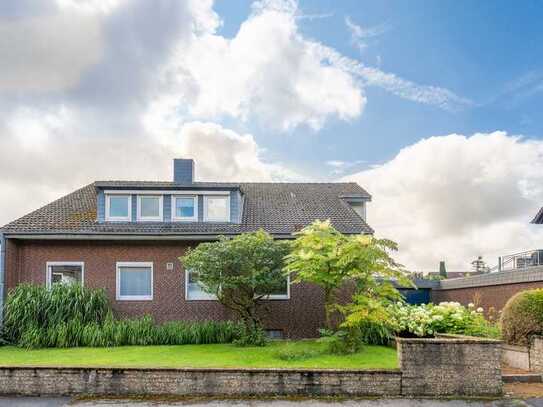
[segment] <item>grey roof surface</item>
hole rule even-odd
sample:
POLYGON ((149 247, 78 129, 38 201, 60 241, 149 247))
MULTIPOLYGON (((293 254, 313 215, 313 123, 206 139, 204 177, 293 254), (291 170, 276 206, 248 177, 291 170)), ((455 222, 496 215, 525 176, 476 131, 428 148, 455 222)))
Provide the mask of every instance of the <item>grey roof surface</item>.
POLYGON ((543 224, 543 206, 538 212, 534 218, 531 222, 531 223, 538 224, 543 224))
POLYGON ((100 181, 86 186, 4 226, 0 231, 7 234, 13 233, 22 234, 28 233, 41 234, 129 234, 146 235, 235 234, 263 229, 270 233, 279 235, 290 234, 317 219, 323 220, 330 219, 334 227, 343 233, 373 233, 373 231, 340 196, 360 196, 370 198, 369 194, 356 183, 209 183, 197 182, 190 186, 201 188, 239 188, 244 197, 242 220, 241 224, 197 222, 189 223, 156 222, 158 223, 114 222, 98 223, 96 211, 97 203, 97 188, 158 188, 163 189, 184 187, 171 182, 100 181))

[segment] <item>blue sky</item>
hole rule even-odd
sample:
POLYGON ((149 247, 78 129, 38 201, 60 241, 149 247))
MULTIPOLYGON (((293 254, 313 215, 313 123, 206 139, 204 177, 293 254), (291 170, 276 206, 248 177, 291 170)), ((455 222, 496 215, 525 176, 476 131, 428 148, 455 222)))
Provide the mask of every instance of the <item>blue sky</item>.
MULTIPOLYGON (((323 175, 327 175, 321 164, 325 160, 365 161, 359 167, 385 161, 393 157, 400 148, 425 137, 454 133, 467 134, 500 130, 535 138, 543 135, 543 122, 538 120, 543 104, 543 52, 537 52, 543 42, 543 28, 540 23, 543 13, 541 2, 527 1, 520 5, 507 1, 441 1, 437 2, 397 1, 300 1, 300 13, 315 16, 299 21, 301 32, 334 48, 343 54, 421 84, 443 87, 471 101, 473 105, 452 112, 402 99, 377 88, 366 88, 368 102, 364 114, 348 122, 333 120, 318 133, 304 127, 295 129, 296 136, 277 138, 262 129, 255 135, 260 145, 270 149, 270 154, 296 164, 300 151, 310 150, 305 166, 323 175), (361 52, 352 42, 350 33, 345 23, 347 17, 363 28, 382 27, 382 33, 367 40, 367 46, 361 52)), ((214 6, 225 22, 218 32, 232 38, 250 12, 251 1, 219 1, 214 6)))
POLYGON ((100 179, 170 179, 172 157, 194 157, 200 180, 247 181, 354 181, 368 190, 374 198, 368 208, 368 221, 378 234, 399 242, 398 259, 412 270, 433 271, 443 259, 451 270, 467 271, 472 260, 481 254, 492 266, 500 255, 543 247, 543 228, 528 223, 543 204, 543 123, 540 119, 543 102, 543 4, 539 1, 480 1, 186 0, 5 0, 0 3, 0 185, 0 225, 14 219, 84 185, 100 179))

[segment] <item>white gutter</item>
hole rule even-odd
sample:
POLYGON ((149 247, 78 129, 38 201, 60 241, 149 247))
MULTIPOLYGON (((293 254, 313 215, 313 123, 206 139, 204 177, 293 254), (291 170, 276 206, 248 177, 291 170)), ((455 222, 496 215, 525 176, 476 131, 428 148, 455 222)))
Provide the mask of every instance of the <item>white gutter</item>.
MULTIPOLYGON (((27 234, 9 234, 9 238, 25 240, 131 240, 176 241, 209 241, 216 240, 221 236, 235 236, 240 234, 238 233, 208 234, 195 234, 185 235, 173 234, 169 235, 161 234, 79 234, 42 234, 38 233, 27 234)), ((295 237, 290 234, 272 234, 273 237, 283 239, 291 239, 295 237)))

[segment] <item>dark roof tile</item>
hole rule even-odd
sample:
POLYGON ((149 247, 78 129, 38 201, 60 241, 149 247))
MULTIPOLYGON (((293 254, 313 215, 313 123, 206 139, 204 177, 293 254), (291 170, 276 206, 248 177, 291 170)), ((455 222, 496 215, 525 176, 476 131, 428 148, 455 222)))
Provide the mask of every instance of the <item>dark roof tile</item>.
POLYGON ((330 219, 333 225, 342 233, 372 233, 373 231, 341 197, 346 196, 364 197, 370 199, 370 195, 356 183, 209 183, 199 182, 192 185, 201 188, 239 188, 244 197, 242 224, 197 222, 191 223, 173 223, 169 222, 153 223, 98 223, 96 219, 97 188, 169 188, 180 187, 179 184, 168 182, 112 181, 101 181, 86 186, 39 209, 3 227, 1 231, 5 233, 110 234, 235 234, 262 229, 273 234, 290 234, 317 219, 323 220, 330 219))

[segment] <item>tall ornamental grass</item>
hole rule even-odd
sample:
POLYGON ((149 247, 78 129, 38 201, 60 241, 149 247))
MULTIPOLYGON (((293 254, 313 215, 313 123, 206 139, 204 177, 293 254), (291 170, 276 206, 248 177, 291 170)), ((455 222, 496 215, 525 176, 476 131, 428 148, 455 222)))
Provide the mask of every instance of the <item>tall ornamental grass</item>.
POLYGON ((173 345, 196 344, 231 343, 238 339, 243 328, 240 323, 229 321, 212 321, 196 322, 174 321, 159 325, 155 324, 150 316, 134 319, 118 319, 114 318, 104 291, 85 288, 77 285, 55 285, 50 291, 44 287, 29 285, 21 285, 11 292, 6 302, 5 313, 4 338, 8 342, 24 348, 69 347, 103 347, 133 345, 173 345))

